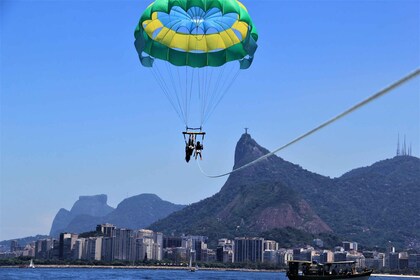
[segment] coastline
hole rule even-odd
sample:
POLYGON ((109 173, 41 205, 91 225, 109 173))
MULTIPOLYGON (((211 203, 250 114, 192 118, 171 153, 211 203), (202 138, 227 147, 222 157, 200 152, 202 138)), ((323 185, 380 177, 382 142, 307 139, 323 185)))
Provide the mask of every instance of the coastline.
MULTIPOLYGON (((187 266, 123 266, 101 265, 36 265, 35 269, 67 269, 65 268, 74 269, 127 269, 162 270, 187 270, 191 269, 187 266)), ((242 268, 224 268, 204 267, 200 267, 199 270, 206 271, 227 271, 250 272, 263 272, 284 273, 287 271, 283 270, 252 269, 242 268)), ((371 274, 371 277, 390 277, 411 278, 415 278, 420 279, 420 275, 413 275, 391 274, 371 274)), ((27 266, 23 267, 18 265, 11 265, 9 266, 0 266, 0 270, 6 268, 31 269, 27 266)))
MULTIPOLYGON (((36 265, 35 269, 62 269, 66 268, 87 269, 138 269, 159 270, 189 270, 190 268, 186 266, 122 266, 100 265, 36 265)), ((285 270, 271 270, 257 269, 235 268, 220 268, 204 267, 200 267, 199 270, 207 271, 231 271, 254 272, 276 272, 281 273, 281 272, 285 273, 285 270)), ((5 268, 16 268, 29 269, 29 267, 22 267, 18 265, 14 265, 12 266, 0 266, 0 269, 5 268)))

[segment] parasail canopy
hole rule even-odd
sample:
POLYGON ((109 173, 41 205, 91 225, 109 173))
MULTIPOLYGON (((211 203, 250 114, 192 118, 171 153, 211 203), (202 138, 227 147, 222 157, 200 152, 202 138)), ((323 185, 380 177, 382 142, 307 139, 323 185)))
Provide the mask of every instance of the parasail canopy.
POLYGON ((200 105, 201 125, 223 97, 236 77, 236 70, 249 68, 252 63, 257 46, 258 34, 245 6, 237 0, 156 0, 146 8, 141 17, 135 31, 135 46, 143 66, 154 68, 155 77, 167 97, 180 116, 188 126, 189 109, 193 106, 192 100, 197 99, 200 105), (231 69, 225 70, 224 65, 235 61, 239 62, 231 69), (180 67, 184 66, 191 69, 181 70, 177 68, 172 70, 173 66, 180 67), (157 66, 156 61, 163 61, 162 66, 157 66), (181 72, 186 77, 179 77, 181 72), (221 78, 228 79, 222 83, 221 78), (169 72, 163 74, 162 69, 169 72), (215 82, 219 85, 211 85, 215 82), (216 73, 212 73, 215 68, 216 73), (205 68, 214 68, 210 70, 205 68))

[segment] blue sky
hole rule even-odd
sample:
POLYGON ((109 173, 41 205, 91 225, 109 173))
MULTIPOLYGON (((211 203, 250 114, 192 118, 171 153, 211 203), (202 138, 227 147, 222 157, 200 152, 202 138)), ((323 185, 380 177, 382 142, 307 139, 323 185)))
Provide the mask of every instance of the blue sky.
MULTIPOLYGON (((151 1, 6 1, 0 3, 1 37, 1 170, 0 240, 48 233, 54 216, 60 208, 70 209, 80 195, 108 194, 108 204, 114 207, 126 197, 144 193, 154 193, 171 202, 185 204, 196 202, 218 192, 227 178, 209 179, 201 174, 195 162, 185 163, 182 131, 184 126, 156 84, 151 72, 140 65, 134 46, 134 29, 142 12, 151 1)), ((243 0, 259 32, 259 45, 252 68, 242 72, 205 127, 207 133, 201 166, 207 173, 217 174, 232 170, 235 144, 247 126, 256 142, 270 150, 274 150, 419 67, 420 63, 420 1, 260 1, 243 0)), ((416 79, 345 118, 281 152, 277 156, 324 176, 337 177, 354 168, 368 165, 395 155, 398 132, 412 147, 413 156, 420 155, 420 80, 416 79)))

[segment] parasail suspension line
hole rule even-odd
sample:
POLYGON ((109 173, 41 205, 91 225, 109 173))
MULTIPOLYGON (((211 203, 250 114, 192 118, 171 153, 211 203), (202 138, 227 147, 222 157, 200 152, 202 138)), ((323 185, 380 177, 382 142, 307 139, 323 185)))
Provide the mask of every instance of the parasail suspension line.
POLYGON ((362 107, 382 96, 390 92, 405 83, 414 78, 420 74, 420 69, 413 70, 414 71, 402 78, 372 95, 341 113, 311 130, 298 137, 286 144, 269 153, 262 156, 248 163, 229 172, 218 175, 209 175, 204 172, 198 160, 197 162, 198 166, 201 172, 206 176, 210 178, 218 178, 226 176, 255 164, 264 159, 292 145, 314 133, 338 120, 362 107))

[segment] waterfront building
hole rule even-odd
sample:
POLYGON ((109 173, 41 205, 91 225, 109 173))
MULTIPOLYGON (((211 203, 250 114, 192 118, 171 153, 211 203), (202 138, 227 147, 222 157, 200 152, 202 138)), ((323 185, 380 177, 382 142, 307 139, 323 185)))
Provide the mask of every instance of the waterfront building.
POLYGON ((114 260, 114 256, 115 240, 116 239, 115 236, 111 237, 107 236, 105 236, 102 238, 102 242, 101 259, 108 262, 114 260))
POLYGON ((202 250, 207 248, 208 237, 204 236, 194 236, 188 235, 190 236, 184 236, 182 240, 182 247, 183 247, 187 249, 187 254, 189 254, 189 252, 194 251, 195 253, 192 257, 192 261, 202 261, 202 250))
POLYGON ((343 241, 342 244, 345 252, 346 251, 348 252, 353 251, 357 251, 358 249, 358 243, 356 242, 343 241))
POLYGON ((375 258, 377 261, 377 265, 375 262, 375 264, 377 268, 377 269, 381 269, 385 267, 385 253, 378 253, 376 257, 375 258))
MULTIPOLYGON (((301 254, 303 254, 305 260, 312 261, 314 260, 317 255, 315 250, 312 248, 313 249, 308 249, 304 250, 301 254)), ((318 257, 319 259, 319 254, 318 257)))
POLYGON ((395 253, 395 248, 392 243, 393 242, 388 242, 387 247, 387 254, 391 253, 395 253))
POLYGON ((289 260, 290 261, 293 260, 293 250, 289 249, 285 249, 283 248, 278 250, 278 261, 277 263, 281 265, 287 265, 289 260))
POLYGON ((352 252, 354 253, 348 253, 346 257, 346 260, 349 261, 355 261, 356 264, 355 265, 356 268, 362 268, 366 267, 364 254, 353 251, 352 252))
POLYGON ((342 261, 346 261, 347 259, 347 252, 343 251, 337 251, 335 252, 334 253, 334 260, 335 262, 342 261))
POLYGON ((254 237, 238 237, 234 239, 234 262, 240 263, 245 262, 263 262, 263 250, 264 238, 254 237))
POLYGON ((293 260, 312 261, 314 256, 316 255, 316 250, 315 252, 314 248, 309 246, 306 249, 302 248, 298 248, 293 250, 293 260))
POLYGON ((202 248, 201 257, 201 261, 204 262, 215 262, 217 258, 216 257, 216 251, 212 249, 206 248, 202 248))
POLYGON ((50 258, 53 259, 59 259, 59 240, 55 239, 53 239, 53 243, 52 247, 51 254, 50 258))
POLYGON ((77 234, 67 233, 62 233, 60 234, 59 245, 59 259, 71 259, 73 255, 72 251, 75 243, 78 237, 78 235, 77 234))
POLYGON ((91 237, 87 239, 86 239, 85 243, 86 251, 86 255, 82 257, 83 259, 92 260, 101 260, 102 248, 102 237, 91 237))
POLYGON ((135 260, 144 260, 149 259, 158 260, 162 260, 162 256, 163 234, 158 232, 154 232, 151 230, 142 229, 134 232, 135 244, 135 260))
POLYGON ((95 230, 103 235, 101 247, 101 260, 103 260, 109 262, 113 260, 114 260, 114 255, 116 236, 116 228, 113 224, 107 223, 103 224, 98 224, 95 230))
POLYGON ((264 240, 264 250, 272 250, 277 251, 278 249, 278 243, 276 241, 272 240, 264 240))
POLYGON ((87 254, 85 252, 84 254, 85 244, 85 238, 81 238, 77 239, 74 245, 73 250, 73 259, 83 259, 81 258, 87 254))
POLYGON ((410 254, 408 257, 408 267, 412 269, 420 269, 420 254, 410 254))
POLYGON ((322 263, 333 262, 334 260, 334 253, 332 251, 328 250, 324 250, 320 252, 320 262, 322 263))
POLYGON ((153 250, 153 255, 155 260, 162 260, 163 256, 163 233, 159 232, 154 232, 153 239, 154 239, 153 250))
POLYGON ((376 251, 363 251, 363 255, 365 258, 365 265, 367 268, 371 268, 375 270, 379 270, 385 267, 385 255, 384 253, 380 253, 376 251))
POLYGON ((202 261, 203 258, 202 253, 203 250, 207 249, 207 247, 208 237, 204 236, 189 236, 192 242, 192 248, 196 253, 196 261, 202 261))
POLYGON ((295 260, 299 260, 301 252, 303 251, 303 248, 294 248, 292 252, 293 254, 293 259, 295 260))
POLYGON ((334 248, 334 252, 344 252, 345 251, 343 247, 341 246, 337 246, 334 248))
POLYGON ((53 258, 54 254, 53 252, 54 246, 54 239, 40 239, 42 240, 37 240, 35 243, 35 258, 40 259, 49 259, 53 258))
MULTIPOLYGON (((365 258, 365 263, 366 267, 374 269, 372 268, 374 268, 376 264, 375 261, 375 257, 377 254, 377 252, 371 251, 363 251, 362 253, 365 258)), ((375 270, 377 269, 376 267, 375 270)))
POLYGON ((385 262, 385 266, 388 268, 390 268, 390 254, 396 253, 395 252, 395 248, 393 244, 389 241, 387 245, 386 257, 385 262))
POLYGON ((135 260, 139 260, 141 261, 151 259, 153 259, 153 237, 147 236, 143 236, 145 237, 135 239, 135 260))
POLYGON ((312 262, 320 263, 320 252, 316 250, 312 256, 312 262))
POLYGON ((163 258, 173 262, 173 263, 178 264, 182 262, 187 262, 187 249, 183 247, 177 247, 175 248, 165 248, 163 251, 163 258))
POLYGON ((98 225, 97 224, 96 231, 102 233, 104 237, 115 237, 116 233, 116 228, 114 225, 107 223, 98 225))
POLYGON ((30 242, 32 243, 28 244, 23 248, 21 252, 21 256, 30 257, 35 257, 35 242, 30 242))
POLYGON ((409 260, 409 256, 407 252, 400 252, 399 255, 398 268, 401 269, 406 269, 408 268, 409 260))
POLYGON ((163 239, 163 248, 171 248, 182 247, 182 243, 183 239, 182 237, 164 236, 163 239))
POLYGON ((394 252, 390 252, 388 255, 388 263, 389 267, 391 270, 395 270, 399 269, 399 253, 394 252))
POLYGON ((233 252, 234 243, 232 240, 226 239, 219 239, 217 248, 216 253, 216 261, 226 263, 230 263, 234 262, 234 250, 233 252))
POLYGON ((117 228, 115 232, 114 253, 114 259, 121 260, 134 260, 134 248, 135 248, 133 240, 133 230, 129 229, 121 228, 117 228))
POLYGON ((263 262, 265 263, 276 264, 278 263, 278 259, 277 255, 278 251, 277 250, 273 250, 267 249, 268 250, 264 250, 263 255, 263 262))

